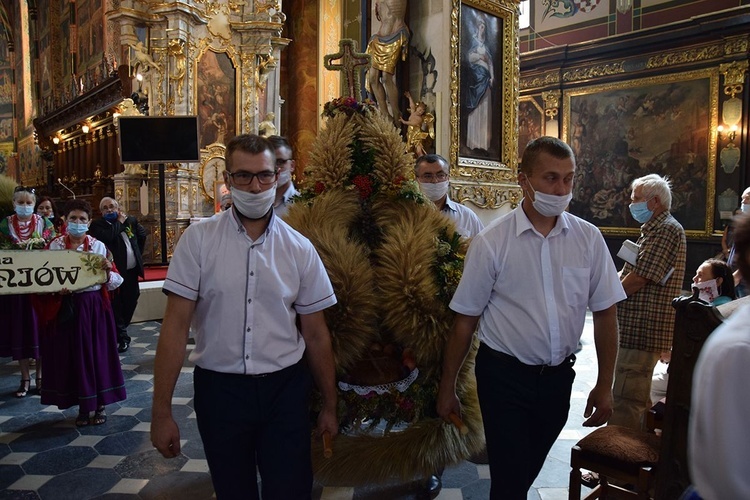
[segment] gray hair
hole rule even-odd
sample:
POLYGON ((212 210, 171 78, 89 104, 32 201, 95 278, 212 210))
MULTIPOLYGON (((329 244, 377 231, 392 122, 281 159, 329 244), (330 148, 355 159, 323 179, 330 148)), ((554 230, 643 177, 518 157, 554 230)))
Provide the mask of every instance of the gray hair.
POLYGON ((446 174, 450 174, 450 166, 447 160, 442 156, 438 154, 426 154, 421 156, 416 160, 414 168, 414 174, 417 175, 420 164, 425 163, 433 164, 434 163, 440 163, 442 169, 446 174))
POLYGON ((672 194, 671 192, 672 184, 668 177, 663 177, 657 174, 651 174, 635 179, 630 186, 633 191, 640 186, 642 190, 644 198, 651 198, 658 196, 662 205, 668 210, 671 210, 672 194))
POLYGON ((101 211, 103 211, 103 208, 106 200, 112 200, 112 203, 116 206, 114 207, 119 208, 119 203, 115 198, 111 197, 104 197, 100 200, 99 209, 101 211))
POLYGON ((12 199, 14 203, 18 202, 21 196, 27 196, 31 197, 33 203, 36 204, 36 197, 34 189, 21 186, 17 186, 14 190, 12 199))

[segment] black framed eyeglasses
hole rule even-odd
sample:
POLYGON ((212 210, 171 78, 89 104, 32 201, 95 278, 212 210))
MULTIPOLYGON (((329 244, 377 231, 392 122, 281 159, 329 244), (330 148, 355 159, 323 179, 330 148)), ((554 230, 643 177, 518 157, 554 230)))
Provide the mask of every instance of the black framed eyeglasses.
POLYGON ((419 176, 419 179, 423 181, 428 183, 437 182, 442 182, 448 180, 448 173, 440 172, 436 174, 429 173, 419 176))
POLYGON ((25 192, 32 193, 30 194, 35 194, 35 189, 26 187, 24 186, 16 186, 14 189, 14 193, 25 192))
POLYGON ((229 173, 227 173, 232 179, 237 186, 246 186, 251 184, 253 179, 257 177, 259 184, 264 185, 273 184, 276 180, 277 173, 274 171, 264 171, 256 173, 242 171, 229 173))

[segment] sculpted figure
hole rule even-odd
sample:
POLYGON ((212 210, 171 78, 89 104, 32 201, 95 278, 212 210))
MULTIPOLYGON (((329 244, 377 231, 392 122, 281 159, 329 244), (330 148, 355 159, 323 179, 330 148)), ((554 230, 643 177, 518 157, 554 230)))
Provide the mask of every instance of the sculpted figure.
POLYGON ((134 52, 134 56, 137 61, 137 64, 139 64, 147 69, 150 67, 156 68, 155 69, 160 72, 161 70, 160 66, 155 62, 150 54, 149 54, 147 49, 141 41, 139 41, 134 45, 130 45, 134 52))
POLYGON ((366 53, 372 56, 372 62, 367 81, 369 89, 374 95, 379 108, 382 113, 390 117, 398 126, 398 92, 395 80, 396 66, 400 55, 402 60, 406 60, 410 32, 404 21, 404 17, 407 4, 407 0, 384 0, 375 3, 376 18, 381 22, 378 32, 371 37, 368 43, 366 53))
POLYGON ((413 152, 417 158, 426 154, 425 145, 427 138, 434 138, 434 116, 427 112, 426 104, 422 102, 415 103, 409 91, 403 93, 409 101, 409 116, 408 120, 399 119, 401 123, 408 126, 406 140, 408 149, 413 152))

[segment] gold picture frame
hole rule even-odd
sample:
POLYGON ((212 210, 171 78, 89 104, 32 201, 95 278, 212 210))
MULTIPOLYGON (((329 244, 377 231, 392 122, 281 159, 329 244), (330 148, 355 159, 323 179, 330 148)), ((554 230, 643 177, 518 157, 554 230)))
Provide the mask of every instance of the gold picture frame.
POLYGON ((517 184, 517 112, 519 72, 518 31, 518 3, 514 0, 453 0, 451 16, 450 135, 450 160, 458 168, 452 175, 452 197, 459 201, 469 201, 481 208, 496 209, 508 203, 514 208, 520 200, 521 194, 517 184))
POLYGON ((639 236, 640 224, 632 219, 628 207, 630 200, 629 186, 633 179, 652 173, 669 176, 672 182, 672 213, 683 226, 688 237, 710 237, 713 233, 715 199, 716 131, 718 116, 719 77, 717 68, 702 69, 566 90, 563 94, 563 138, 572 147, 577 159, 577 170, 570 211, 598 226, 604 234, 639 236))
POLYGON ((213 144, 201 150, 201 160, 198 174, 199 174, 201 190, 203 196, 209 202, 215 202, 215 183, 223 181, 222 173, 225 169, 225 157, 226 147, 222 144, 213 144))

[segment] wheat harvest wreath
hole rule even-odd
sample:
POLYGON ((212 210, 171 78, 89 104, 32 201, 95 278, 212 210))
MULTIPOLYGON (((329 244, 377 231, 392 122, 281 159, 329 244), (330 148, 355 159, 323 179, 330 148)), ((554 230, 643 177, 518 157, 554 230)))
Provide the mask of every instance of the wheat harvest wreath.
POLYGON ((479 451, 485 442, 473 371, 476 342, 458 376, 457 393, 462 405, 462 418, 468 431, 465 435, 436 415, 435 404, 443 351, 454 316, 447 306, 461 276, 467 241, 459 237, 452 222, 442 215, 421 193, 412 175, 414 160, 395 127, 378 112, 373 102, 340 98, 326 104, 323 112, 327 122, 312 147, 304 187, 284 219, 312 241, 324 262, 339 302, 325 312, 332 337, 339 390, 338 416, 342 432, 334 441, 332 457, 324 458, 321 440, 313 436, 313 464, 316 478, 323 482, 355 485, 428 476, 479 451))

